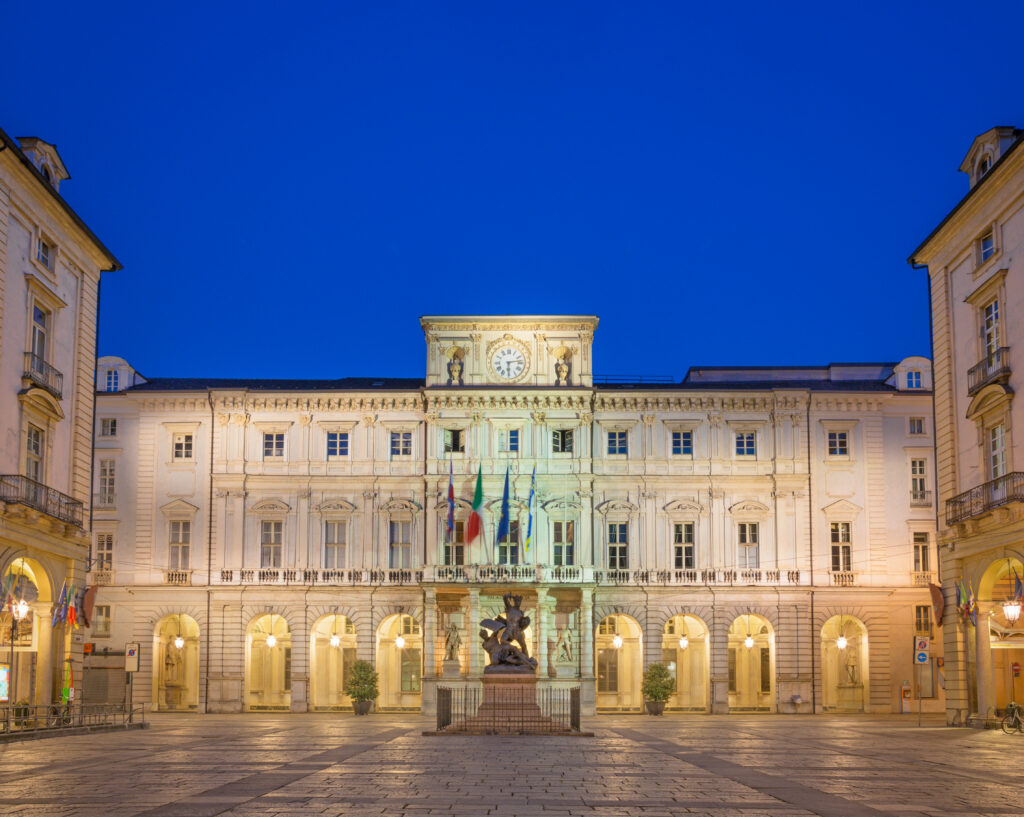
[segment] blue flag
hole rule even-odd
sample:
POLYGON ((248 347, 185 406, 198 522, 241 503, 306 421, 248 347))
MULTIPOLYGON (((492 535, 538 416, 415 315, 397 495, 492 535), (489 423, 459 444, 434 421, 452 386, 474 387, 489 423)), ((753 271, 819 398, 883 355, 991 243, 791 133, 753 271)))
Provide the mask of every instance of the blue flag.
POLYGON ((531 478, 530 492, 529 496, 528 505, 529 516, 528 517, 528 528, 525 543, 525 551, 528 555, 532 539, 532 531, 535 509, 534 510, 536 481, 536 466, 534 466, 531 478))
POLYGON ((1021 599, 1024 594, 1024 585, 1022 582, 1021 576, 1017 574, 1016 570, 1014 568, 1014 597, 1017 599, 1021 599))
POLYGON ((501 514, 498 525, 496 537, 496 542, 500 542, 508 536, 510 526, 509 493, 510 489, 509 470, 507 466, 504 490, 501 508, 501 514))

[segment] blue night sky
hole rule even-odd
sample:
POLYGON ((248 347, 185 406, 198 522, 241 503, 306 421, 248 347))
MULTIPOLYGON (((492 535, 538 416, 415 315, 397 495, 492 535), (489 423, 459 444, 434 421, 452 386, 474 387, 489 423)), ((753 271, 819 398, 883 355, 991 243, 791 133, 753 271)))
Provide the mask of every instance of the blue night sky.
POLYGON ((425 366, 420 314, 586 313, 601 316, 595 351, 596 373, 683 375, 688 365, 792 364, 889 359, 929 353, 925 273, 908 267, 906 257, 968 189, 957 167, 975 135, 995 125, 1024 125, 1018 51, 1004 38, 1024 26, 1022 6, 957 3, 800 4, 486 3, 181 4, 56 2, 46 5, 45 23, 25 7, 4 15, 6 82, 0 97, 0 125, 13 136, 35 135, 56 143, 73 177, 62 192, 126 267, 103 278, 100 353, 122 355, 148 376, 331 377, 351 375, 421 376, 425 366))

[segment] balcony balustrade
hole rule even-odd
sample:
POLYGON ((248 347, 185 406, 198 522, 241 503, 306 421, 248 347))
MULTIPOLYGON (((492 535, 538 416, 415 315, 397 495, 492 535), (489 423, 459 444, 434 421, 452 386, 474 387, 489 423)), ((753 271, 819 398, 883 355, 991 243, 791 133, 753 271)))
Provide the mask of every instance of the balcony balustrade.
POLYGON ((831 586, 850 587, 856 585, 856 574, 852 571, 832 571, 829 573, 831 586))
POLYGON ((1004 383, 1008 381, 1011 373, 1008 347, 1001 347, 989 354, 980 362, 968 370, 968 394, 972 396, 989 384, 1000 382, 1004 383))
POLYGON ((25 356, 23 378, 41 387, 59 400, 62 398, 63 374, 38 355, 28 352, 25 356))
POLYGON ((83 503, 63 493, 27 477, 19 475, 0 475, 0 501, 7 503, 20 504, 33 508, 61 521, 82 527, 84 516, 83 503))
POLYGON ((926 587, 936 582, 936 576, 934 572, 930 571, 914 571, 912 574, 912 585, 920 587, 926 587))
POLYGON ((1013 502, 1024 501, 1024 472, 1012 472, 982 484, 947 501, 946 506, 946 524, 951 525, 977 517, 994 509, 1013 502))
POLYGON ((913 507, 930 507, 932 504, 932 492, 929 490, 915 490, 911 492, 910 505, 913 507))
POLYGON ((165 584, 171 585, 186 586, 191 585, 191 570, 167 570, 165 573, 165 584))

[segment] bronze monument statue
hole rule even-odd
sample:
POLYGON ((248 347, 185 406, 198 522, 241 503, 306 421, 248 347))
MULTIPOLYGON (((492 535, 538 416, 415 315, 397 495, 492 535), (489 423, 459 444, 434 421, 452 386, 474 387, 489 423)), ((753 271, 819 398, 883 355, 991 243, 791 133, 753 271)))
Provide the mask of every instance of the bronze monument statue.
POLYGON ((530 625, 530 620, 520 608, 522 597, 508 593, 503 596, 505 607, 504 614, 492 619, 484 619, 481 624, 480 636, 483 640, 483 647, 490 657, 490 664, 484 669, 484 673, 534 673, 538 663, 536 659, 529 657, 524 630, 530 625))

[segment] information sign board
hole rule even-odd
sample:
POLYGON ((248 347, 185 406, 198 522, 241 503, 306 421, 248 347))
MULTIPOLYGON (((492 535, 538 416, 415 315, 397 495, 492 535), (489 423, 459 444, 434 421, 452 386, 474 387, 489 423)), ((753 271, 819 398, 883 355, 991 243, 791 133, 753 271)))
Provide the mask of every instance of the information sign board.
POLYGON ((125 644, 125 671, 131 673, 138 672, 140 663, 140 645, 137 641, 125 644))

